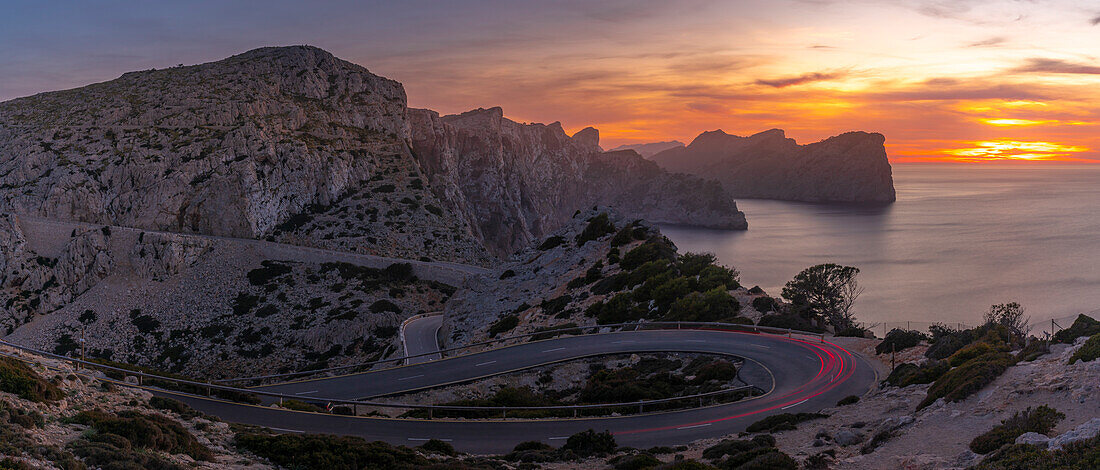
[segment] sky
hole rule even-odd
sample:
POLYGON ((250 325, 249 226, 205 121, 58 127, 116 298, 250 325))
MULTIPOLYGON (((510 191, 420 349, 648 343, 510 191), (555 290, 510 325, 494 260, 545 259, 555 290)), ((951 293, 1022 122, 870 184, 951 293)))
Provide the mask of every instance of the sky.
POLYGON ((431 108, 447 115, 481 107, 502 106, 507 117, 520 122, 560 122, 568 132, 591 126, 600 129, 602 147, 678 139, 686 143, 703 131, 718 129, 742 136, 778 127, 803 144, 852 130, 883 133, 892 162, 1100 163, 1100 2, 1057 0, 799 0, 401 1, 291 2, 278 1, 74 2, 0 0, 0 100, 109 80, 129 71, 213 61, 260 46, 312 44, 404 84, 411 106, 431 108))

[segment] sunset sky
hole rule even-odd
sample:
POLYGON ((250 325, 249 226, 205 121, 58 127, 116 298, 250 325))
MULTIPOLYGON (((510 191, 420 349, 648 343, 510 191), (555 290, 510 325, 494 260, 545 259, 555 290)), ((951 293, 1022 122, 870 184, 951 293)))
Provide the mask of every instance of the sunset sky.
POLYGON ((189 2, 124 4, 108 2, 7 2, 0 24, 0 100, 111 79, 127 71, 212 61, 262 45, 312 44, 405 84, 411 105, 449 113, 500 105, 514 121, 559 122, 570 132, 591 125, 601 130, 603 147, 676 139, 687 142, 700 132, 719 128, 741 136, 779 126, 802 144, 854 129, 884 133, 892 161, 989 160, 1100 162, 1100 1, 840 1, 820 0, 704 1, 498 1, 302 2, 189 2))

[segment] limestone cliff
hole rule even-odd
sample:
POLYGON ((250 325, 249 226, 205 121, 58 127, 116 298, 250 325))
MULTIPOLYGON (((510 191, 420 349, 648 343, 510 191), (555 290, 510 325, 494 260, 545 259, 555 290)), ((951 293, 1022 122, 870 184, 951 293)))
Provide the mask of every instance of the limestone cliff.
POLYGON ((773 129, 747 137, 733 136, 719 130, 702 133, 687 146, 666 150, 650 157, 667 171, 689 173, 719 180, 734 197, 790 200, 816 202, 853 202, 886 203, 896 200, 890 167, 884 147, 884 136, 876 133, 849 132, 816 143, 801 145, 786 137, 783 130, 773 129))
POLYGON ((0 103, 0 210, 60 219, 152 229, 249 238, 265 238, 364 253, 487 264, 490 259, 463 219, 455 216, 426 186, 407 145, 406 98, 401 85, 310 46, 259 49, 208 64, 128 73, 118 79, 71 90, 46 93, 0 103))
POLYGON ((588 127, 570 138, 559 124, 520 124, 504 118, 501 108, 490 108, 442 117, 430 110, 409 109, 409 118, 414 153, 437 195, 450 203, 471 222, 475 233, 498 254, 509 254, 543 237, 563 224, 577 211, 599 204, 613 206, 625 215, 657 222, 678 223, 719 228, 745 229, 745 219, 730 196, 718 184, 685 175, 672 175, 632 151, 601 152, 597 130, 588 127))

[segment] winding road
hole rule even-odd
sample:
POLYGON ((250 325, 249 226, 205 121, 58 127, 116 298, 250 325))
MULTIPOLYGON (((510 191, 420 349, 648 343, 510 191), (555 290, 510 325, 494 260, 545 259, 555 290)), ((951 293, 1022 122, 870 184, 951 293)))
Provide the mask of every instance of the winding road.
POLYGON ((445 419, 427 420, 342 416, 240 404, 166 392, 197 409, 228 421, 266 426, 279 431, 354 435, 372 440, 411 445, 433 438, 450 442, 459 450, 474 453, 506 453, 519 442, 534 440, 560 445, 569 435, 588 429, 613 431, 619 444, 641 448, 659 445, 674 445, 743 431, 747 425, 768 415, 787 412, 810 412, 833 406, 842 397, 865 394, 878 378, 874 370, 864 359, 820 337, 795 337, 721 330, 646 330, 573 336, 532 342, 475 353, 369 372, 263 386, 262 390, 297 395, 307 400, 344 399, 364 399, 448 384, 597 355, 643 352, 689 352, 739 356, 746 359, 740 378, 762 388, 767 394, 739 402, 689 409, 613 417, 527 420, 523 419, 477 420, 445 419))

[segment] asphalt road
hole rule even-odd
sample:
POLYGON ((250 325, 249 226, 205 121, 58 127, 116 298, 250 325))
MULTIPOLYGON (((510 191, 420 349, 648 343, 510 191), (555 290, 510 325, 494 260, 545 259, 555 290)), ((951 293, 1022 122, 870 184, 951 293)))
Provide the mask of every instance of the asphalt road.
POLYGON ((175 396, 195 408, 228 421, 262 425, 282 431, 356 435, 367 439, 414 445, 432 437, 450 442, 459 450, 475 453, 506 453, 521 441, 536 440, 559 445, 570 435, 588 429, 613 431, 619 444, 641 448, 659 445, 677 445, 700 439, 736 433, 765 416, 785 412, 809 412, 832 406, 844 396, 864 394, 877 381, 873 368, 861 358, 840 347, 813 337, 802 338, 726 331, 681 330, 654 330, 579 336, 539 341, 473 354, 378 371, 261 387, 265 390, 301 395, 305 399, 372 397, 455 382, 593 355, 653 351, 695 352, 736 355, 746 358, 743 379, 770 391, 763 396, 741 402, 684 410, 605 418, 526 420, 421 420, 354 417, 296 412, 267 407, 243 405, 187 396, 175 396))
POLYGON ((404 339, 404 348, 405 356, 418 356, 406 359, 406 364, 413 364, 441 359, 437 336, 444 317, 440 315, 432 315, 415 319, 406 323, 402 332, 404 339), (432 352, 436 354, 426 354, 432 352))

